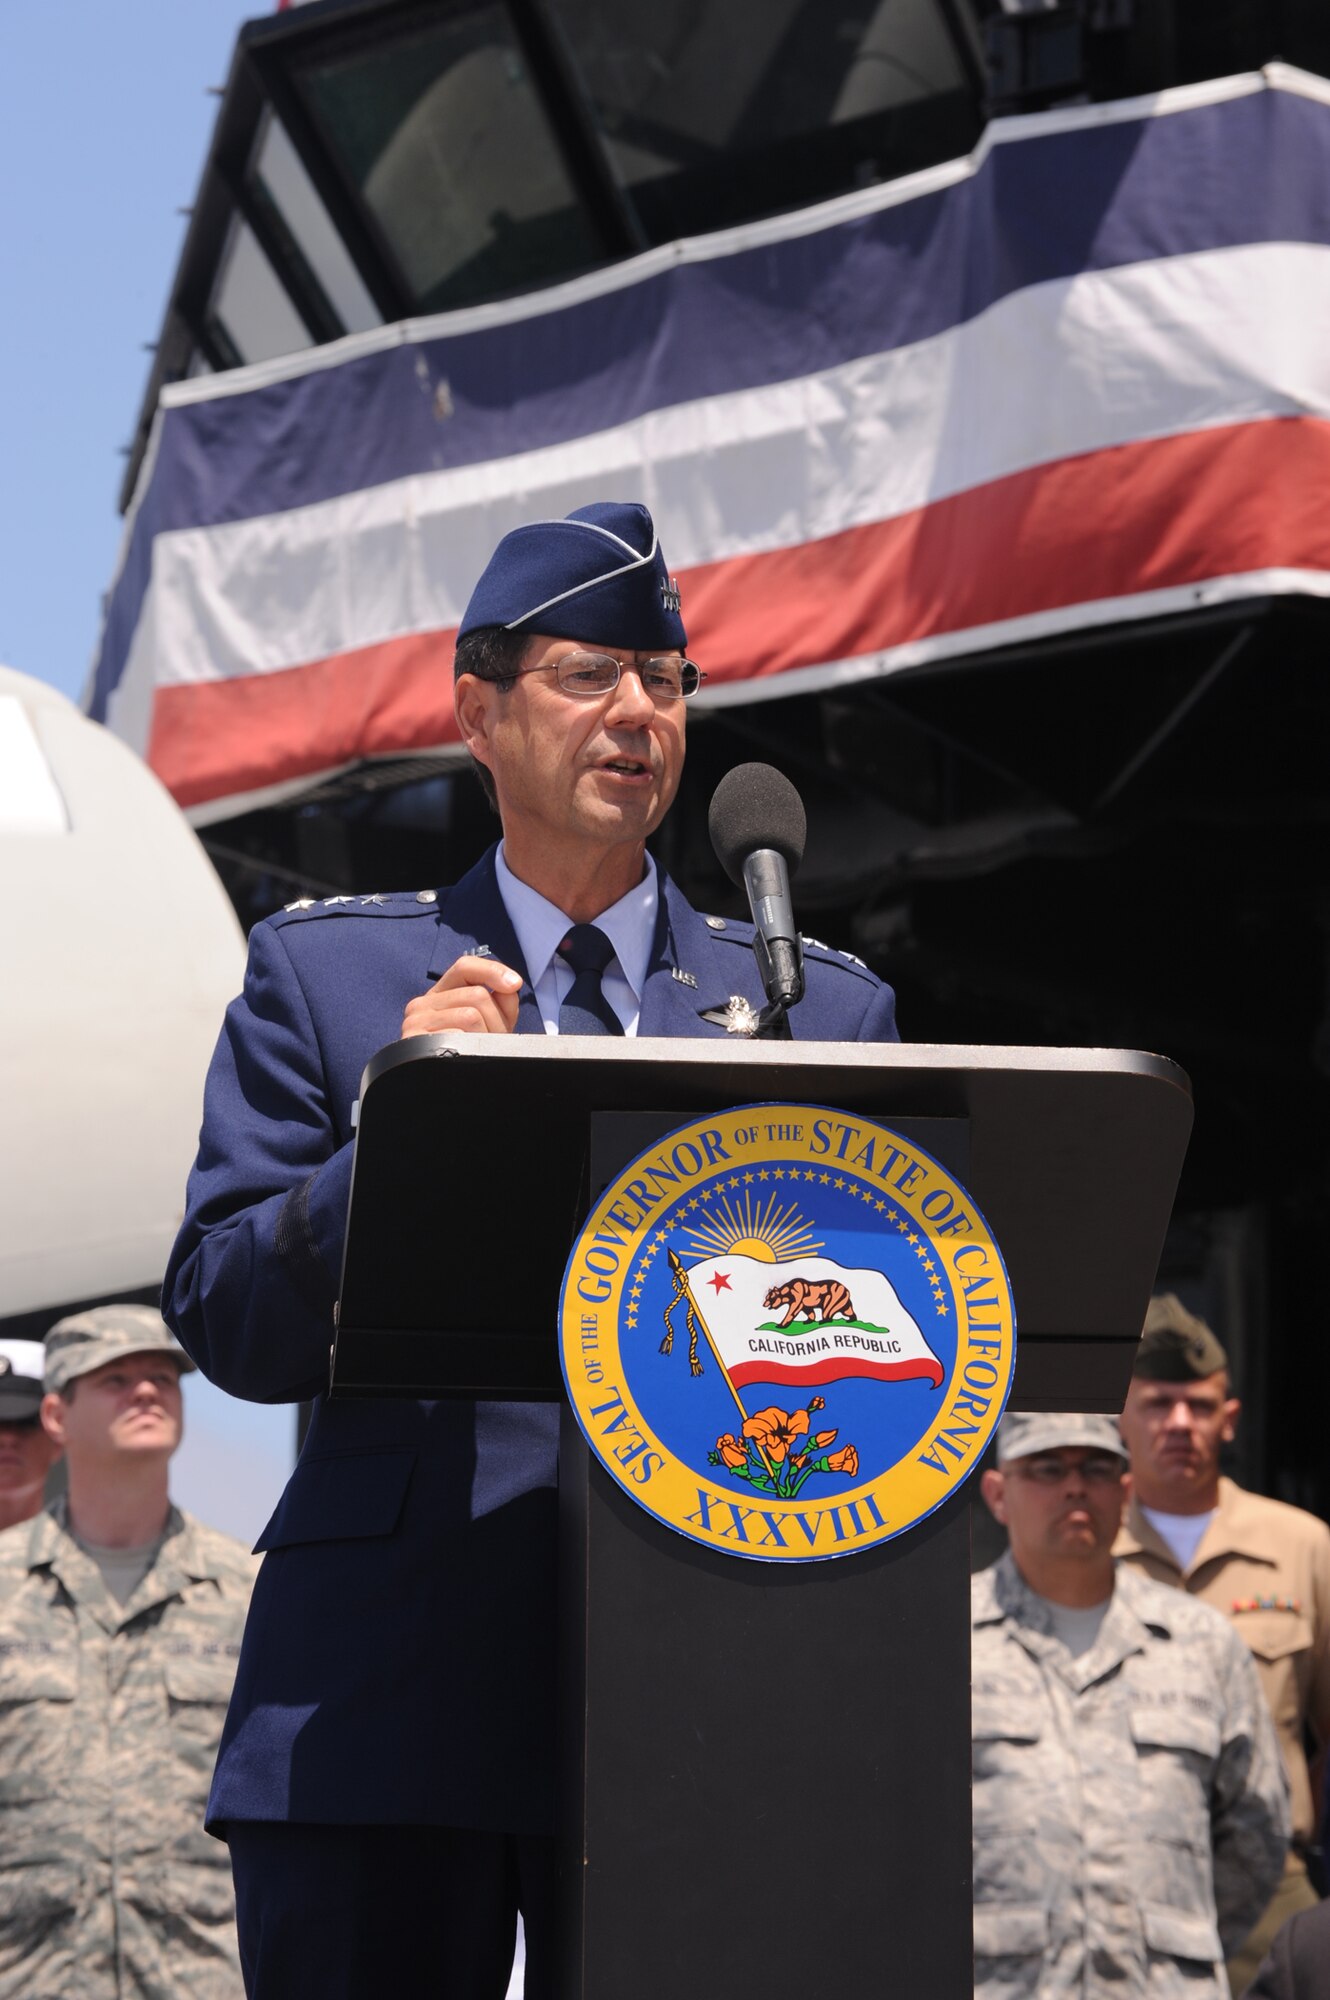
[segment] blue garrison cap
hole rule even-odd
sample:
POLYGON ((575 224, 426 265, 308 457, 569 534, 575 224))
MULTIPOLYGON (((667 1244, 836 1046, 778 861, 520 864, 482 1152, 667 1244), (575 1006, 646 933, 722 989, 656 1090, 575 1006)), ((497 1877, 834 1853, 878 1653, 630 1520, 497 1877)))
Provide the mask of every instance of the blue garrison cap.
POLYGON ((687 643, 677 589, 667 570, 650 512, 638 503, 599 502, 577 509, 564 519, 539 521, 514 529, 502 538, 473 592, 459 629, 458 638, 480 627, 521 628, 595 645, 683 652, 687 643))

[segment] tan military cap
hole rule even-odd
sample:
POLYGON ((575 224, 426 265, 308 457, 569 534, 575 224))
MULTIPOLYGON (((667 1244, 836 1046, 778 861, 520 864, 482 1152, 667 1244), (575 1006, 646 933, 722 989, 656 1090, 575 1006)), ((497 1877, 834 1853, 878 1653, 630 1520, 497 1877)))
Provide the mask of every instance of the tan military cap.
POLYGON ((127 1303, 97 1307, 65 1317, 50 1329, 45 1338, 45 1391, 58 1392, 75 1379, 125 1355, 156 1351, 166 1351, 182 1372, 193 1372, 195 1365, 176 1342, 159 1312, 145 1306, 127 1303))
POLYGON ((1138 1378, 1176 1382, 1206 1378, 1229 1367, 1226 1352, 1207 1324, 1189 1312, 1175 1294, 1167 1293, 1151 1298, 1133 1366, 1133 1375, 1138 1378))
POLYGON ((1000 1463, 1063 1447, 1080 1447, 1114 1454, 1126 1462, 1128 1456, 1113 1418, 1101 1415, 1069 1412, 1057 1413, 1033 1412, 1005 1415, 998 1429, 997 1456, 1000 1463))

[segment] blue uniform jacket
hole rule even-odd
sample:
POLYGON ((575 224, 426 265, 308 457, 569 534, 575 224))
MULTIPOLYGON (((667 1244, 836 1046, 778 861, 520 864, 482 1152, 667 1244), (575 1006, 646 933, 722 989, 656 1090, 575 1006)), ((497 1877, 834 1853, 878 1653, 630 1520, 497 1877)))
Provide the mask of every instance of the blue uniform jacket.
MULTIPOLYGON (((301 1458, 257 1547, 267 1552, 255 1589, 210 1802, 208 1819, 451 1825, 534 1833, 553 1831, 556 1406, 533 1404, 324 1399, 351 1173, 352 1110, 369 1057, 399 1037, 403 1006, 477 945, 524 970, 496 882, 492 852, 452 889, 296 904, 254 929, 243 995, 230 1006, 208 1077, 199 1153, 189 1181, 186 1215, 167 1270, 163 1311, 185 1347, 212 1381, 239 1397, 271 1402, 318 1399, 301 1458)), ((701 917, 665 877, 638 1029, 645 1036, 720 1036, 726 1030, 699 1017, 737 994, 762 1004, 748 924, 701 917)), ((797 1039, 896 1040, 892 993, 856 960, 814 945, 806 949, 806 997, 790 1018, 797 1039)), ((533 996, 523 988, 518 1030, 541 1031, 533 996)))

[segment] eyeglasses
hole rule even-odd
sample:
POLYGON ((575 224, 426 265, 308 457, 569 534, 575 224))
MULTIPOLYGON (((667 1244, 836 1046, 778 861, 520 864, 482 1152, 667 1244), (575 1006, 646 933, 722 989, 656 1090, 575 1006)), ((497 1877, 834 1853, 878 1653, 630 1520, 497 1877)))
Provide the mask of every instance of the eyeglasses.
POLYGON ((690 659, 676 654, 657 656, 627 667, 613 656, 576 650, 554 661, 521 670, 514 679, 526 674, 553 671, 562 690, 576 697, 594 699, 613 691, 625 671, 636 673, 649 697, 659 706, 695 695, 706 676, 690 659))
POLYGON ((1087 1484, 1104 1485, 1120 1481, 1125 1470, 1123 1462, 1113 1457, 1104 1456, 1085 1459, 1078 1463, 1049 1458, 1032 1458, 1019 1465, 1020 1476, 1036 1484, 1049 1488, 1061 1485, 1073 1476, 1083 1478, 1087 1484))

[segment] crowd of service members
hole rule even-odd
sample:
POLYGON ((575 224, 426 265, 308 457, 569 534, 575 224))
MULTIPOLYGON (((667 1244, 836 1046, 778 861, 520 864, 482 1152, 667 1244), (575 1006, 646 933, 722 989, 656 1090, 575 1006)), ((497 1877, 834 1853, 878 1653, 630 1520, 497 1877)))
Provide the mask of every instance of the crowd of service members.
POLYGON ((1110 2000, 1110 1995, 1201 2000, 1330 2000, 1330 1902, 1320 1903, 1309 1876, 1324 1754, 1330 1739, 1330 1528, 1306 1512, 1246 1492, 1219 1474, 1220 1454, 1239 1420, 1224 1352, 1211 1331, 1170 1294, 1152 1301, 1122 1418, 1048 1414, 1008 1416, 999 1429, 996 1468, 983 1474, 984 1499, 1008 1532, 1008 1552, 972 1581, 976 1993, 983 2000, 1110 2000))
MULTIPOLYGON (((972 1582, 976 1993, 983 2000, 1125 1999, 1330 2000, 1330 1912, 1309 1879, 1321 1783, 1307 1750, 1330 1745, 1330 1528, 1307 1513, 1243 1491, 1218 1471, 1239 1416, 1223 1350, 1209 1329, 1170 1295, 1152 1301, 1123 1418, 1039 1413, 1005 1418, 983 1496, 1009 1536, 1008 1553, 972 1582)), ((242 1991, 226 1848, 203 1832, 203 1812, 256 1563, 245 1549, 170 1504, 167 1467, 181 1437, 181 1375, 193 1366, 154 1311, 122 1304, 62 1319, 44 1343, 0 1342, 0 1971, 0 1996, 236 2000, 242 1991), (47 1473, 63 1452, 68 1491, 45 1507, 47 1473)))

